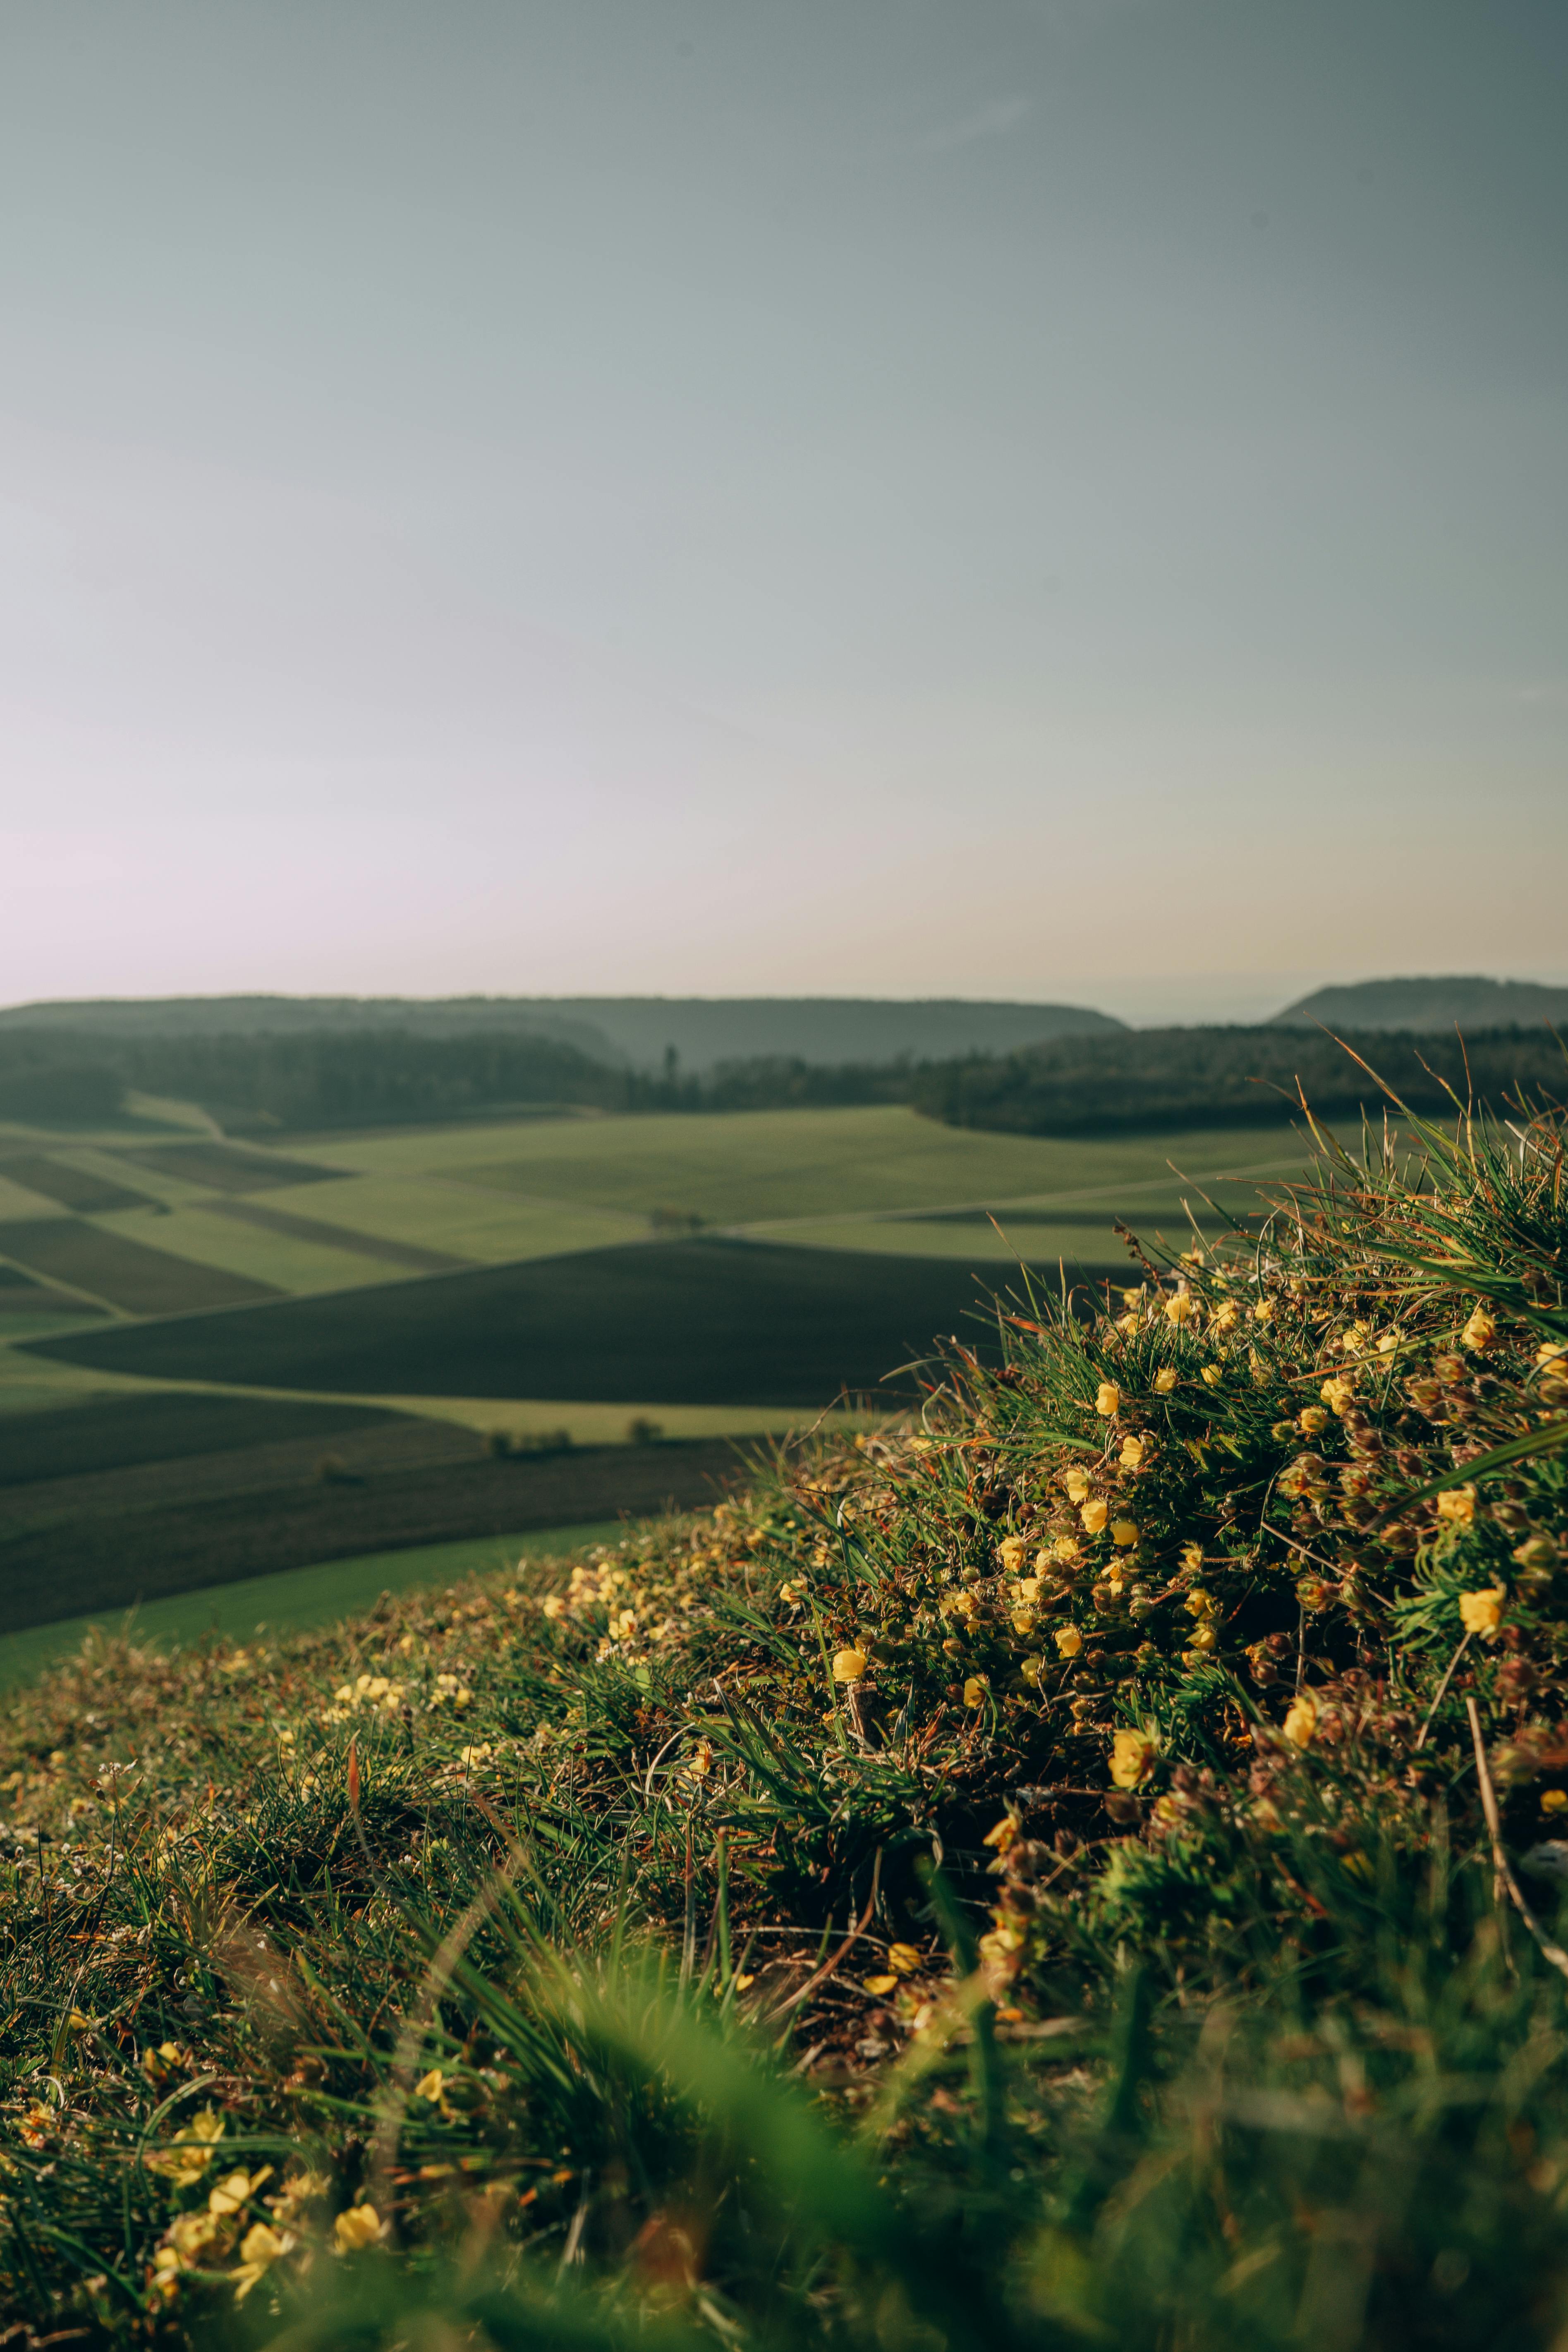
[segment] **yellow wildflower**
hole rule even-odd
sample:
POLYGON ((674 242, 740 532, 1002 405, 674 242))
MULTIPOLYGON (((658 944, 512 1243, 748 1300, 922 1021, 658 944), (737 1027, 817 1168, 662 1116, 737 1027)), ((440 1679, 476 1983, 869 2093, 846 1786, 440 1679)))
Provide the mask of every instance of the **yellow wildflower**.
POLYGON ((1120 1789, 1131 1790, 1145 1778, 1152 1767, 1155 1752, 1153 1741, 1142 1732, 1123 1729, 1115 1734, 1110 1769, 1113 1783, 1120 1789))
POLYGON ((240 2210, 265 2180, 271 2176, 271 2167, 264 2167, 252 2176, 242 2169, 234 2171, 213 2188, 209 2194, 208 2206, 211 2214, 220 2220, 226 2219, 240 2210))
POLYGON ((1213 1390, 1224 1383, 1224 1366, 1214 1361, 1202 1367, 1201 1376, 1203 1382, 1213 1390))
POLYGON ((885 1974, 863 1980, 863 1989, 868 1994, 879 1998, 896 1990, 899 1980, 896 1975, 885 1974))
POLYGON ((1210 1327, 1212 1332, 1222 1335, 1235 1328, 1240 1318, 1240 1310, 1237 1301, 1227 1298, 1220 1306, 1213 1317, 1210 1327))
POLYGON ((377 2242, 384 2233, 385 2226, 373 2206, 366 2204, 347 2209, 336 2217, 333 2228, 334 2251, 340 2253, 359 2252, 377 2242))
POLYGON ((784 1604, 792 1609, 800 1605, 805 1597, 805 1588, 804 1580, 785 1580, 779 1588, 779 1598, 784 1604))
POLYGON ((1205 1618, 1213 1615, 1215 1605, 1213 1595, 1202 1588, 1194 1588, 1186 1596, 1184 1606, 1195 1618, 1205 1618))
POLYGON ((1299 1748, 1305 1749, 1312 1740, 1318 1719, 1318 1706, 1310 1693, 1301 1692, 1296 1697, 1287 1713, 1282 1728, 1286 1739, 1299 1748))
POLYGON ((864 1653, 857 1647, 846 1647, 836 1654, 832 1663, 832 1672, 834 1682, 841 1684, 852 1684, 863 1678, 867 1671, 868 1661, 864 1653))
POLYGON ((1084 1502, 1080 1509, 1080 1519, 1087 1532, 1092 1535, 1100 1533, 1106 1526, 1110 1514, 1110 1507, 1104 1499, 1095 1498, 1084 1502))
POLYGON ((1542 1793, 1540 1805, 1544 1812, 1557 1812, 1568 1808, 1568 1790, 1559 1788, 1548 1790, 1542 1793))
POLYGON ((889 1947, 886 1957, 889 1967, 900 1975, 908 1975, 919 1972, 922 1965, 922 1957, 918 1948, 907 1943, 898 1942, 889 1947))
POLYGON ((1187 1638, 1189 1646, 1193 1651, 1203 1653, 1210 1652, 1217 1645, 1218 1634, 1215 1626, 1206 1620, 1196 1624, 1187 1638))
POLYGON ((1195 1572, 1202 1567, 1204 1557, 1202 1545, 1195 1541, 1189 1541, 1182 1549, 1181 1557, 1183 1565, 1189 1571, 1195 1572))
POLYGON ((1144 1458, 1146 1441, 1138 1435, 1129 1435, 1123 1439, 1120 1455, 1121 1466, 1130 1470, 1136 1470, 1141 1467, 1144 1458))
POLYGON ((1018 1840, 1019 1832, 1017 1822, 1010 1816, 1003 1816, 982 1839, 984 1845, 995 1848, 999 1853, 1005 1854, 1018 1840))
POLYGON ((1486 1640, 1494 1639, 1500 1628, 1507 1595, 1501 1585, 1462 1593, 1459 1597, 1459 1609, 1462 1624, 1468 1633, 1479 1633, 1486 1640))
POLYGON ((1436 1498, 1436 1511, 1440 1518, 1458 1527, 1468 1528, 1474 1524, 1477 1503, 1477 1495, 1474 1486, 1467 1486, 1442 1492, 1436 1498))
POLYGON ((1328 1425, 1331 1415, 1321 1406, 1310 1406, 1303 1409, 1298 1417, 1297 1427, 1305 1434, 1310 1436, 1320 1434, 1328 1425))
POLYGON ((1095 1403, 1095 1410, 1101 1417, 1111 1417, 1119 1412, 1121 1401, 1120 1388, 1115 1383, 1102 1382, 1098 1388, 1095 1403))
POLYGON ((269 2224, 258 2221, 246 2234, 239 2245, 240 2263, 229 2275, 235 2287, 237 2301, 242 2302, 272 2264, 291 2251, 296 2242, 291 2234, 279 2232, 269 2224))
POLYGON ((213 2159, 216 2144, 225 2134, 225 2118, 209 2105, 166 2149, 145 2158, 148 2168, 172 2179, 180 2186, 188 2186, 195 2180, 213 2159))
POLYGON ((998 1557, 1003 1573, 1016 1576, 1021 1569, 1028 1546, 1024 1536, 1014 1534, 1003 1539, 998 1548, 998 1557))
POLYGON ((1324 1382, 1319 1391, 1321 1399, 1336 1415, 1342 1416, 1354 1400, 1353 1381, 1347 1376, 1333 1376, 1324 1382))
POLYGON ((1166 1298, 1163 1311, 1171 1323, 1180 1327, 1193 1320, 1195 1311, 1195 1301, 1184 1288, 1166 1298))
POLYGON ((1020 1602, 1026 1606, 1033 1605, 1038 1599, 1041 1580, 1037 1574, 1020 1579, 1016 1588, 1017 1597, 1020 1602))
POLYGON ((1259 1299, 1255 1305, 1252 1310, 1253 1319, 1260 1324, 1268 1322, 1273 1318, 1275 1312, 1275 1302, 1272 1297, 1266 1297, 1259 1299))
POLYGON ((1498 1326, 1495 1317, 1484 1303, 1477 1303, 1461 1334, 1461 1343, 1467 1349, 1483 1353, 1493 1346, 1498 1337, 1498 1326))
POLYGON ((1076 1504, 1081 1504, 1091 1493, 1092 1482, 1089 1474, 1077 1467, 1067 1470, 1063 1476, 1063 1486, 1069 1500, 1076 1504))
POLYGON ((545 1597, 541 1604, 542 1613, 547 1620, 557 1621, 565 1614, 566 1603, 563 1596, 552 1594, 545 1597))
POLYGON ((967 1678, 963 1686, 963 1704, 972 1708, 977 1708, 984 1705, 989 1690, 988 1678, 981 1674, 967 1678))
POLYGON ((1069 1566, 1081 1560, 1081 1548, 1077 1538, 1069 1535, 1062 1535, 1055 1538, 1051 1547, 1051 1558, 1064 1566, 1069 1566))
POLYGON ((1083 1637, 1076 1626, 1068 1624, 1055 1630, 1054 1638, 1059 1653, 1065 1658, 1076 1657, 1081 1651, 1083 1646, 1083 1637))
POLYGON ((445 2086, 445 2078, 442 2071, 437 2068, 429 2070, 415 2087, 414 2095, 433 2105, 441 2102, 445 2086))
POLYGON ((713 1752, 710 1742, 703 1738, 697 1744, 688 1763, 688 1769, 695 1777, 703 1778, 709 1774, 712 1767, 713 1752))
POLYGON ((1137 1544, 1140 1531, 1135 1522, 1130 1518, 1121 1517, 1111 1523, 1110 1531, 1113 1542, 1118 1548, 1128 1549, 1137 1544))
POLYGON ((1162 1394, 1170 1394, 1179 1383, 1179 1374, 1173 1367, 1164 1367, 1155 1375, 1153 1385, 1156 1391, 1162 1394))

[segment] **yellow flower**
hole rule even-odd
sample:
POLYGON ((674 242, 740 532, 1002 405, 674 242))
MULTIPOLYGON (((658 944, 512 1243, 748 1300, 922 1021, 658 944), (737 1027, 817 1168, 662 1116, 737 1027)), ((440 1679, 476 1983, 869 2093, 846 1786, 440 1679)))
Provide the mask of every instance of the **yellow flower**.
POLYGON ((1258 1301, 1252 1310, 1253 1319, 1259 1323, 1266 1323, 1272 1319, 1275 1312, 1275 1301, 1270 1297, 1265 1297, 1258 1301))
POLYGON ((1240 1318, 1240 1310, 1237 1301, 1227 1298, 1219 1307, 1213 1318, 1210 1328, 1212 1332, 1222 1335, 1235 1328, 1240 1318))
POLYGON ((972 1708, 978 1708, 984 1704, 989 1689, 988 1679, 984 1675, 973 1675, 966 1679, 963 1687, 963 1704, 972 1708))
POLYGON ((1190 1571, 1195 1572, 1202 1567, 1204 1557, 1202 1545, 1195 1541, 1191 1541, 1183 1547, 1181 1556, 1183 1566, 1190 1571))
POLYGON ((1156 1391, 1162 1394, 1170 1394, 1178 1384, 1179 1375, 1175 1368, 1164 1367, 1155 1375, 1153 1385, 1156 1391))
POLYGON ((1342 1415, 1353 1401, 1354 1395, 1353 1382, 1348 1376, 1333 1376, 1324 1382, 1319 1391, 1321 1399, 1336 1415, 1342 1415))
POLYGON ((1117 1413, 1120 1409, 1121 1400, 1119 1387, 1113 1383, 1102 1382, 1098 1388, 1095 1403, 1095 1410, 1101 1417, 1110 1417, 1117 1413))
POLYGON ((265 2167, 253 2175, 237 2169, 212 2189, 209 2194, 208 2204, 210 2214, 220 2219, 226 2219, 239 2211, 271 2173, 271 2167, 265 2167))
POLYGON ((1542 1811, 1548 1812, 1557 1812, 1568 1808, 1568 1790, 1560 1788, 1548 1790, 1542 1793, 1541 1801, 1542 1811))
POLYGON ((1110 1513, 1110 1506, 1102 1499, 1095 1498, 1083 1503, 1080 1509, 1080 1519, 1087 1532, 1093 1535, 1100 1533, 1106 1526, 1110 1513))
POLYGON ((1492 1348, 1498 1335, 1498 1325, 1494 1316, 1484 1303, 1477 1303, 1461 1334, 1461 1344, 1469 1350, 1483 1352, 1492 1348))
POLYGON ((1152 1767, 1155 1752, 1153 1741, 1142 1733, 1132 1730, 1120 1730, 1115 1734, 1110 1769, 1113 1783, 1120 1789, 1131 1790, 1145 1778, 1152 1767))
POLYGON ((1204 1618, 1213 1615, 1215 1606, 1212 1594, 1201 1588, 1194 1588, 1186 1596, 1184 1606, 1195 1618, 1204 1618))
POLYGON ((879 1998, 896 1990, 899 1979, 895 1974, 885 1974, 863 1980, 863 1989, 868 1994, 879 1998))
POLYGON ((886 1957, 889 1967, 902 1976, 919 1972, 922 1965, 922 1957, 918 1948, 907 1943, 898 1942, 889 1947, 886 1957))
POLYGON ((847 1647, 837 1653, 832 1663, 832 1672, 834 1682, 841 1684, 853 1684, 865 1676, 868 1662, 865 1654, 858 1648, 847 1647))
POLYGON ((998 1547, 998 1558, 1004 1573, 1016 1576, 1021 1569, 1027 1549, 1026 1538, 1015 1534, 1005 1538, 998 1547))
POLYGON ((445 2086, 445 2079, 442 2072, 439 2068, 430 2070, 415 2087, 414 2095, 433 2105, 440 2103, 445 2086))
POLYGON ((1017 1597, 1020 1602, 1026 1606, 1034 1604, 1038 1599, 1041 1580, 1038 1574, 1020 1579, 1016 1588, 1017 1597))
POLYGON ((1069 1500, 1076 1504, 1081 1504, 1091 1492, 1092 1482, 1089 1474, 1079 1468, 1069 1468, 1063 1475, 1063 1485, 1069 1500))
POLYGON ((1120 1461, 1122 1467, 1131 1470, 1136 1470, 1142 1466, 1145 1451, 1145 1440, 1136 1435, 1129 1435, 1123 1439, 1121 1450, 1120 1461))
POLYGON ((1112 1522, 1110 1529, 1113 1543, 1119 1548, 1128 1549, 1138 1543, 1139 1530, 1135 1522, 1129 1518, 1121 1517, 1112 1522))
POLYGON ((703 1738, 696 1746, 688 1763, 688 1769, 696 1778, 705 1778, 712 1769, 713 1752, 710 1743, 703 1738))
POLYGON ((1217 1631, 1212 1622, 1205 1621, 1199 1622, 1188 1636, 1189 1646, 1194 1651, 1204 1653, 1213 1650, 1217 1644, 1218 1637, 1217 1631))
POLYGON ((1001 1854, 1005 1854, 1018 1840, 1019 1832, 1017 1822, 1010 1816, 1003 1816, 982 1839, 984 1845, 995 1848, 1001 1854))
POLYGON ((1298 1418, 1297 1427, 1305 1434, 1310 1436, 1320 1434, 1328 1425, 1331 1415, 1321 1406, 1310 1406, 1302 1410, 1298 1418))
POLYGON ((1312 1739, 1318 1718, 1318 1709, 1316 1702, 1310 1693, 1302 1692, 1297 1696, 1287 1713, 1282 1728, 1286 1739, 1299 1748, 1305 1749, 1312 1739))
POLYGON ((1468 1528, 1474 1524, 1477 1503, 1476 1489, 1472 1486, 1468 1486, 1442 1492, 1436 1498, 1436 1510, 1439 1517, 1456 1526, 1468 1528))
POLYGON ((1054 1559, 1064 1566, 1073 1565, 1081 1559, 1081 1548, 1077 1538, 1069 1535, 1062 1535, 1055 1538, 1051 1547, 1051 1555, 1054 1559))
POLYGON ((1069 1624, 1056 1629, 1054 1635, 1055 1642, 1060 1654, 1065 1658, 1070 1658, 1078 1655, 1083 1648, 1083 1638, 1077 1627, 1069 1624))
POLYGON ((186 2187, 195 2181, 213 2159, 216 2142, 223 2137, 226 2120, 217 2111, 208 2105, 166 2149, 145 2159, 148 2168, 186 2187))
POLYGON ((336 2217, 333 2227, 334 2250, 340 2253, 359 2252, 377 2242, 384 2233, 384 2226, 374 2207, 367 2204, 346 2209, 336 2217))
POLYGON ((229 2275, 235 2286, 237 2301, 242 2302, 272 2263, 288 2253, 297 2242, 291 2234, 279 2232, 268 2223, 258 2221, 244 2235, 239 2247, 241 2262, 229 2275))
POLYGON ((779 1588, 779 1597, 782 1602, 792 1609, 799 1605, 805 1597, 805 1587, 803 1580, 785 1580, 779 1588))
POLYGON ((1032 1608, 1023 1607, 1013 1612, 1011 1622, 1016 1633, 1026 1638, 1034 1632, 1037 1622, 1037 1613, 1032 1608))
POLYGON ((564 1600, 561 1595, 551 1594, 541 1602, 542 1613, 547 1620, 555 1621, 561 1619, 565 1613, 566 1604, 564 1600))
POLYGON ((1224 1367, 1218 1363, 1211 1362, 1202 1368, 1201 1377, 1204 1383, 1212 1389, 1217 1388, 1224 1381, 1224 1367))
POLYGON ((178 2215, 170 2224, 164 2240, 178 2254, 182 2266, 189 2265, 219 2234, 220 2218, 216 2211, 198 2210, 178 2215))
POLYGON ((1500 1585, 1463 1593, 1458 1597, 1461 1621, 1467 1633, 1479 1633, 1487 1641, 1495 1638, 1501 1621, 1507 1591, 1500 1585))
POLYGON ((1181 1289, 1165 1299, 1164 1312, 1168 1320, 1174 1325, 1184 1325, 1192 1320, 1195 1310, 1194 1301, 1187 1292, 1181 1289))

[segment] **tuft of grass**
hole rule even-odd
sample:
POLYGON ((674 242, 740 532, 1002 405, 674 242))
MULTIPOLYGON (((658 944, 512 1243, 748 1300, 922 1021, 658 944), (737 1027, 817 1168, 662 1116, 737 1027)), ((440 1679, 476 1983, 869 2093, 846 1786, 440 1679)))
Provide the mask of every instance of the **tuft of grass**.
POLYGON ((1568 2321, 1568 1967, 1555 1915, 1568 1801, 1568 1314, 1563 1115, 1527 1108, 1510 1124, 1412 1125, 1426 1157, 1323 1137, 1314 1181, 1282 1190, 1260 1233, 1205 1212, 1184 1254, 1134 1250, 1126 1290, 1096 1301, 1021 1292, 989 1312, 994 1343, 932 1359, 918 1412, 757 1465, 746 1496, 507 1574, 395 1597, 332 1632, 163 1655, 107 1636, 7 1703, 1 1745, 5 2313, 20 2329, 106 2344, 953 2347, 1553 2346, 1568 2321))

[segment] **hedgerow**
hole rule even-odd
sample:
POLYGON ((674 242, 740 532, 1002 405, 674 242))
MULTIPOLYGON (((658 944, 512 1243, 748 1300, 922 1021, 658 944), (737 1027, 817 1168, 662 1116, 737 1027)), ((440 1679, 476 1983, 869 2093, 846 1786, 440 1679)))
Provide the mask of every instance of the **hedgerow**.
POLYGON ((759 1466, 746 1496, 525 1575, 393 1601, 330 1634, 161 1656, 127 1637, 100 1642, 9 1705, 1 1759, 10 1863, 0 1882, 6 2310, 22 2332, 110 2343, 755 2344, 1552 2345, 1568 2318, 1568 1960, 1553 1939, 1568 1788, 1564 1118, 1531 1108, 1505 1125, 1412 1123, 1350 1155, 1324 1135, 1318 1175, 1250 1234, 1198 1202, 1187 1252, 1131 1254, 1126 1288, 1094 1300, 1017 1293, 930 1365, 923 1409, 867 1438, 800 1443, 759 1466))

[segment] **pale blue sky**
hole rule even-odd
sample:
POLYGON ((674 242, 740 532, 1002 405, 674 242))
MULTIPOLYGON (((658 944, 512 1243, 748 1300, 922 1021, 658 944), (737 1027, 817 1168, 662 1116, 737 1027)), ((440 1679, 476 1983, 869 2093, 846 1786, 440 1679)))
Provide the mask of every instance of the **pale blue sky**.
POLYGON ((957 993, 1079 998, 1142 1017, 1267 1010, 1316 978, 1464 968, 1568 978, 1568 18, 1557 0, 268 0, 266 5, 56 0, 0 15, 0 998, 191 990, 957 993))

